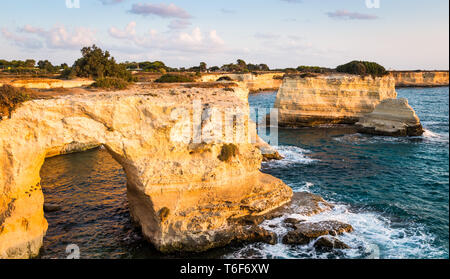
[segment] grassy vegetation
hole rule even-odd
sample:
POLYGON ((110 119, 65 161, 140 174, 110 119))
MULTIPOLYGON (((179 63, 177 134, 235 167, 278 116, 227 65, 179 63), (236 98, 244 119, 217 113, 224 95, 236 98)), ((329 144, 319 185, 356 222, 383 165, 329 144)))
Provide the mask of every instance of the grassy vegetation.
POLYGON ((180 75, 170 74, 166 74, 155 80, 155 82, 162 83, 178 83, 189 82, 193 82, 195 81, 193 76, 191 75, 180 75))
POLYGON ((97 88, 109 90, 122 90, 127 88, 131 84, 130 83, 120 78, 110 77, 106 77, 102 78, 98 78, 92 85, 92 87, 97 88))
POLYGON ((31 99, 32 99, 33 95, 31 90, 21 88, 17 88, 9 85, 3 85, 0 89, 0 120, 7 117, 11 117, 11 113, 22 103, 31 99))
POLYGON ((225 162, 229 161, 229 160, 237 155, 238 148, 237 147, 235 144, 224 144, 222 147, 221 152, 218 157, 219 160, 225 162))
POLYGON ((364 76, 370 75, 373 77, 379 77, 387 75, 388 73, 384 67, 374 62, 362 61, 353 61, 346 64, 338 66, 336 69, 337 72, 352 74, 364 76))

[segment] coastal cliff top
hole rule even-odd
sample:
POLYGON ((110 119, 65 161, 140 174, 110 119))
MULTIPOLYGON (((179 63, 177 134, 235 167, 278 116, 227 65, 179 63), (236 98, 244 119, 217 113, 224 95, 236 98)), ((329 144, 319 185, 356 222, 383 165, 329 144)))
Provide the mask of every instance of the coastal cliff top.
POLYGON ((199 91, 203 91, 208 88, 211 93, 211 89, 218 90, 224 89, 229 91, 233 91, 240 86, 238 83, 232 82, 194 82, 190 83, 137 83, 124 90, 112 91, 107 91, 100 89, 88 88, 84 87, 67 89, 67 88, 44 89, 34 91, 37 98, 57 98, 67 96, 82 96, 86 97, 90 96, 119 95, 168 95, 180 93, 191 93, 199 91))
POLYGON ((285 78, 294 79, 312 79, 333 80, 347 80, 345 79, 352 80, 356 79, 369 80, 377 80, 388 79, 392 79, 394 78, 388 75, 387 75, 380 77, 373 77, 370 75, 363 76, 359 75, 350 74, 344 73, 339 73, 335 72, 337 73, 325 73, 327 74, 310 73, 290 74, 285 76, 285 78))

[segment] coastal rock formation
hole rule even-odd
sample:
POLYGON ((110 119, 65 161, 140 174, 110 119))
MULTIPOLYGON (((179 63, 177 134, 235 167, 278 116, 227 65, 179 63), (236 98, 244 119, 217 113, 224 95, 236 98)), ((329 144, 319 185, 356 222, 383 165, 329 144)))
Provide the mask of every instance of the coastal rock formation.
POLYGON ((407 99, 403 98, 398 99, 388 99, 384 100, 377 106, 373 112, 362 117, 356 124, 358 132, 377 135, 394 136, 418 136, 422 135, 424 131, 418 117, 412 107, 408 103, 407 99))
POLYGON ((316 76, 306 75, 297 75, 285 77, 277 95, 275 106, 279 113, 278 126, 293 127, 307 127, 325 124, 354 124, 362 115, 372 112, 377 104, 381 101, 388 98, 396 98, 395 83, 394 79, 389 76, 373 78, 371 76, 363 77, 354 75, 339 74, 321 75, 316 76))
POLYGON ((284 244, 288 244, 303 245, 307 244, 311 241, 320 237, 320 236, 331 235, 333 236, 353 231, 353 227, 351 225, 347 224, 337 221, 329 220, 331 221, 324 221, 312 223, 310 222, 302 222, 294 226, 295 230, 289 232, 284 236, 282 240, 284 244))
POLYGON ((238 234, 246 230, 236 225, 238 220, 245 217, 261 216, 289 202, 293 191, 280 180, 259 171, 262 158, 261 153, 254 144, 246 140, 257 133, 248 128, 248 104, 239 98, 248 93, 244 88, 197 88, 193 86, 170 88, 149 88, 137 86, 127 91, 113 92, 88 92, 76 95, 61 95, 48 99, 39 99, 25 102, 13 112, 11 118, 0 120, 0 258, 24 258, 36 256, 41 246, 48 225, 44 215, 44 197, 40 184, 39 171, 46 157, 90 146, 104 146, 108 151, 123 167, 127 177, 127 194, 133 219, 141 226, 143 235, 161 251, 201 251, 228 243, 236 239, 249 241, 255 238, 271 242, 272 236, 256 229, 247 235, 238 234), (222 129, 214 129, 225 123, 227 118, 214 118, 214 115, 226 115, 231 112, 234 120, 245 119, 239 126, 233 122, 231 135, 222 129), (241 127, 244 132, 238 134, 241 127))
POLYGON ((393 71, 389 74, 394 77, 395 81, 397 87, 420 87, 443 86, 449 86, 449 71, 393 71))
POLYGON ((285 73, 248 73, 244 74, 224 73, 219 73, 205 74, 198 80, 201 82, 213 82, 225 77, 227 79, 234 81, 241 82, 249 89, 250 93, 264 91, 274 90, 278 90, 282 83, 282 79, 285 73))
POLYGON ((79 87, 88 86, 94 83, 94 80, 84 79, 64 80, 58 79, 39 78, 35 79, 29 79, 7 80, 0 80, 0 87, 4 84, 8 84, 16 87, 20 87, 34 89, 43 89, 66 88, 72 88, 79 87))

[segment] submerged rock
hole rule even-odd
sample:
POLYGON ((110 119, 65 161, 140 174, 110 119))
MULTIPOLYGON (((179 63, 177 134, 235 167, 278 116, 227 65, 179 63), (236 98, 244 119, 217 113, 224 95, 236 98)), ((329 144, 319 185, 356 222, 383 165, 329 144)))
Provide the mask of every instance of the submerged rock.
POLYGON ((362 117, 360 119, 356 124, 358 132, 376 135, 389 136, 418 136, 422 135, 424 131, 419 119, 412 107, 408 103, 407 99, 403 98, 397 99, 388 99, 384 100, 377 106, 373 112, 362 117))
POLYGON ((282 240, 284 244, 296 244, 303 245, 307 244, 311 241, 321 236, 327 235, 331 235, 333 236, 353 231, 353 227, 351 225, 337 221, 320 221, 322 222, 309 223, 311 222, 306 222, 295 225, 295 230, 289 232, 284 236, 282 240))
POLYGON ((45 203, 44 204, 44 212, 49 213, 59 211, 63 208, 60 206, 55 204, 45 203))

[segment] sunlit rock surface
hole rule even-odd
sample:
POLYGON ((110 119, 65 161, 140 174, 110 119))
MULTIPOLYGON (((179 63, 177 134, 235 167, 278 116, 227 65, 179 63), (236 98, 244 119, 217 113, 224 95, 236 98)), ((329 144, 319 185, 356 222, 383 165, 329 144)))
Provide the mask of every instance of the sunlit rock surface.
POLYGON ((384 100, 377 106, 373 112, 361 118, 356 124, 359 132, 377 135, 394 136, 418 136, 422 135, 424 131, 418 117, 412 107, 408 103, 407 99, 403 98, 398 99, 388 99, 384 100))
POLYGON ((396 98, 395 83, 394 79, 389 76, 373 78, 369 76, 363 77, 354 75, 336 74, 330 75, 320 75, 316 76, 304 75, 300 75, 286 76, 278 92, 275 104, 275 108, 279 109, 279 117, 278 122, 280 126, 293 127, 307 127, 325 124, 354 124, 362 115, 372 112, 377 104, 381 101, 388 98, 396 98))
POLYGON ((73 88, 77 87, 88 86, 94 83, 94 80, 84 79, 64 80, 60 79, 40 78, 32 78, 28 79, 8 79, 0 80, 0 86, 7 84, 11 85, 15 87, 19 87, 35 89, 44 89, 65 88, 73 88))
POLYGON ((278 90, 282 83, 282 79, 285 73, 278 73, 274 72, 272 73, 248 73, 244 74, 224 73, 218 73, 204 74, 198 81, 205 82, 211 82, 216 81, 221 78, 228 78, 234 81, 241 82, 248 88, 251 93, 254 92, 273 90, 278 90))
POLYGON ((244 138, 255 137, 256 132, 250 128, 237 136, 239 127, 255 127, 248 124, 248 105, 244 98, 249 92, 243 87, 221 88, 198 88, 192 86, 169 88, 146 88, 142 86, 119 92, 94 92, 29 101, 23 104, 13 113, 11 119, 0 120, 0 258, 25 258, 37 255, 48 226, 44 216, 44 198, 40 184, 39 171, 46 157, 103 145, 123 167, 127 177, 127 191, 132 217, 141 226, 144 236, 162 252, 183 251, 201 251, 218 246, 225 245, 235 239, 248 241, 265 239, 270 242, 271 236, 259 231, 250 236, 234 221, 242 217, 262 215, 289 202, 293 191, 280 180, 259 171, 262 158, 260 150, 244 138), (228 109, 244 116, 242 125, 232 124, 232 137, 224 133, 214 134, 212 128, 226 121, 211 117, 214 108, 221 112, 228 109), (191 118, 195 125, 202 125, 202 136, 200 142, 194 140, 198 135, 189 127, 191 118), (199 115, 194 103, 199 102, 203 110, 199 115))
POLYGON ((394 77, 397 87, 420 87, 441 86, 449 86, 449 71, 394 71, 389 74, 394 77))

